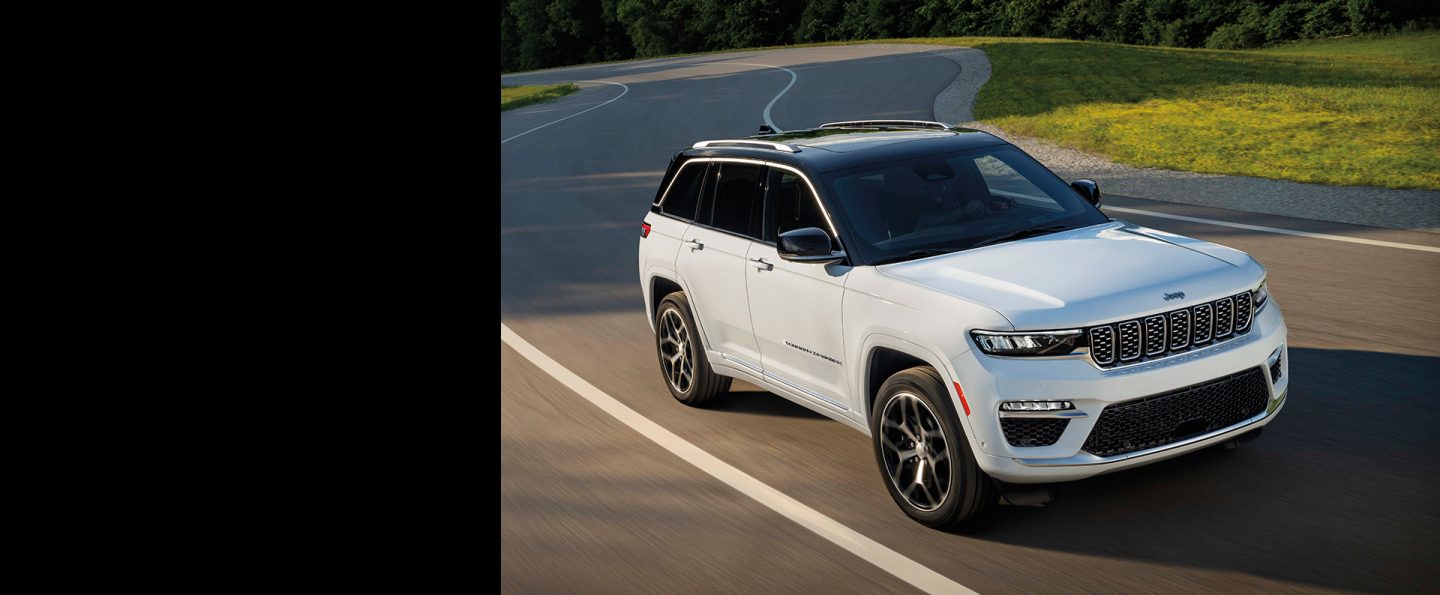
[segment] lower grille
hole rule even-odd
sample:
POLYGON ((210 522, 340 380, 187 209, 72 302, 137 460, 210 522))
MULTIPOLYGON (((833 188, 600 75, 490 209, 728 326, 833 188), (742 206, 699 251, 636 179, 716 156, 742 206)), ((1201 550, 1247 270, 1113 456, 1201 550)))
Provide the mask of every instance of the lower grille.
POLYGON ((1271 379, 1272 383, 1278 383, 1282 375, 1282 361, 1284 356, 1283 352, 1277 356, 1276 360, 1270 367, 1271 379))
POLYGON ((1049 446, 1055 444, 1069 423, 1070 419, 1042 418, 1021 418, 1007 417, 1000 419, 1002 429, 1009 444, 1013 446, 1024 447, 1049 446))
POLYGON ((1098 456, 1113 456, 1165 445, 1196 435, 1231 426, 1263 412, 1268 396, 1268 385, 1263 371, 1259 367, 1180 390, 1108 406, 1104 409, 1084 445, 1082 450, 1098 456))

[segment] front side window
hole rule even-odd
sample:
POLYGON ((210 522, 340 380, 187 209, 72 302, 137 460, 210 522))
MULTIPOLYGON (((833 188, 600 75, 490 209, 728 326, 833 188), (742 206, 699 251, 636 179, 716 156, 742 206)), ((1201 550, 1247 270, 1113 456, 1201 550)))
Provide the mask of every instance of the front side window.
POLYGON ((675 217, 687 220, 694 220, 699 201, 706 178, 705 173, 710 164, 703 162, 692 162, 682 167, 671 184, 669 191, 661 205, 662 212, 675 217))
POLYGON ((758 225, 758 216, 762 211, 759 207, 762 197, 758 191, 760 175, 763 169, 761 165, 745 163, 719 162, 720 171, 713 200, 709 201, 711 212, 708 224, 715 228, 751 237, 756 236, 755 229, 758 225))
POLYGON ((826 184, 853 228, 868 261, 875 264, 915 258, 1107 222, 1107 218, 1048 170, 1012 146, 998 146, 958 153, 928 156, 834 172, 825 176, 826 184))
POLYGON ((788 170, 772 167, 768 173, 766 187, 766 214, 762 239, 767 242, 776 242, 780 233, 807 227, 816 227, 829 232, 830 228, 820 207, 809 186, 800 175, 788 170))

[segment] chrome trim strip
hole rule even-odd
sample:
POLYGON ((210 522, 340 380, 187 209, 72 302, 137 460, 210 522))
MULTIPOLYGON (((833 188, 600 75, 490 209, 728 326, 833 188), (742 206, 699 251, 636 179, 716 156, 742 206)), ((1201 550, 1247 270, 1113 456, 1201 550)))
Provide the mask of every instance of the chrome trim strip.
POLYGON ((764 372, 763 376, 767 379, 776 381, 807 396, 811 397, 841 411, 849 411, 848 407, 840 402, 805 388, 798 385, 792 382, 769 372, 764 372))
POLYGON ((736 139, 730 140, 723 139, 719 140, 710 140, 697 142, 691 147, 694 149, 731 146, 741 147, 764 148, 776 150, 789 153, 796 153, 800 150, 788 145, 771 141, 736 139))
POLYGON ((755 372, 763 375, 763 372, 760 366, 753 364, 744 360, 725 353, 720 353, 721 357, 725 360, 738 364, 755 372))
POLYGON ((1011 411, 999 410, 999 418, 1042 418, 1079 419, 1090 417, 1085 412, 1076 410, 1044 411, 1011 411))
POLYGON ((1046 331, 996 331, 972 330, 971 332, 975 334, 997 336, 1037 335, 1065 335, 1065 336, 1082 334, 1082 330, 1068 330, 1046 331))

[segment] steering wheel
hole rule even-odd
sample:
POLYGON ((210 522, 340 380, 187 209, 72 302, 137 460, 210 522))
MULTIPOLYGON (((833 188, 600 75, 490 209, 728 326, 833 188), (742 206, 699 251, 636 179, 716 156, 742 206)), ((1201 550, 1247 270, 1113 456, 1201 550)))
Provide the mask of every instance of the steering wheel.
POLYGON ((999 196, 991 194, 985 202, 987 206, 993 212, 1001 212, 1017 207, 1017 202, 1012 198, 1004 196, 999 196))

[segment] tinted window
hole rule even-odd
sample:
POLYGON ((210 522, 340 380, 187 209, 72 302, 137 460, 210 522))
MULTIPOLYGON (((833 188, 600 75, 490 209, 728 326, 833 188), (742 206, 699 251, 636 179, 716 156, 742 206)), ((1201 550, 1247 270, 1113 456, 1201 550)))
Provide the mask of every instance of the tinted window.
POLYGON ((1020 238, 1106 222, 1107 218, 1040 164, 1012 147, 1002 146, 961 153, 926 156, 828 174, 825 178, 840 210, 853 227, 868 262, 885 262, 950 250, 961 250, 1010 238, 1020 238))
POLYGON ((714 196, 710 225, 716 228, 744 235, 753 236, 752 216, 762 212, 757 206, 761 197, 757 191, 760 174, 763 168, 759 165, 736 163, 722 163, 719 179, 714 196))
POLYGON ((797 173, 773 167, 769 172, 766 186, 767 206, 767 215, 762 239, 769 242, 775 241, 780 233, 806 227, 817 227, 828 232, 829 226, 810 188, 797 173))
POLYGON ((988 191, 991 195, 1006 196, 1018 200, 1023 199, 1026 205, 1037 208, 1054 211, 1063 211, 1064 207, 1033 182, 1013 167, 994 155, 985 155, 973 160, 977 170, 983 180, 988 191))
POLYGON ((707 171, 708 163, 692 163, 683 167, 674 179, 667 195, 663 200, 661 207, 663 212, 670 215, 688 220, 694 218, 705 178, 703 174, 707 171))

